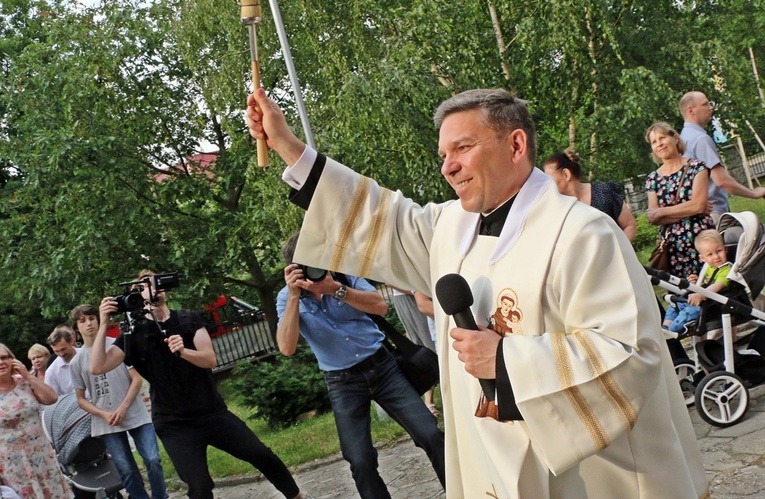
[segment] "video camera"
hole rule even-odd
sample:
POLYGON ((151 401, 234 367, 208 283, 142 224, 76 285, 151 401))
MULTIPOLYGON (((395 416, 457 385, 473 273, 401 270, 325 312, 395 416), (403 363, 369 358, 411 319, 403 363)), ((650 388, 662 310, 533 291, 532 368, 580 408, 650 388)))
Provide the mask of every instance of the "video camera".
POLYGON ((119 283, 124 289, 121 295, 114 296, 111 300, 117 304, 117 308, 116 313, 121 313, 132 312, 140 310, 151 303, 158 301, 158 293, 170 289, 178 287, 180 283, 180 277, 183 272, 171 272, 169 273, 157 274, 135 281, 119 283), (142 292, 146 287, 149 291, 150 303, 143 298, 142 292))

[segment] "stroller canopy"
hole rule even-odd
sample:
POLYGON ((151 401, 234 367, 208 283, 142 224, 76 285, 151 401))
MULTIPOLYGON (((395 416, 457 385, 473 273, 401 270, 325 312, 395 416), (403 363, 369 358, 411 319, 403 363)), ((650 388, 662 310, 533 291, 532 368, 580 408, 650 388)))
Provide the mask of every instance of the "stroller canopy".
POLYGON ((75 393, 59 396, 56 403, 45 408, 43 415, 43 421, 52 444, 56 452, 59 463, 65 466, 69 465, 77 453, 79 444, 91 435, 91 415, 78 405, 75 393))
POLYGON ((718 223, 718 231, 724 235, 727 244, 728 239, 727 235, 741 233, 738 238, 735 262, 727 278, 740 284, 745 287, 750 298, 754 301, 759 295, 765 285, 765 227, 759 221, 756 215, 749 211, 738 213, 724 213, 718 223))

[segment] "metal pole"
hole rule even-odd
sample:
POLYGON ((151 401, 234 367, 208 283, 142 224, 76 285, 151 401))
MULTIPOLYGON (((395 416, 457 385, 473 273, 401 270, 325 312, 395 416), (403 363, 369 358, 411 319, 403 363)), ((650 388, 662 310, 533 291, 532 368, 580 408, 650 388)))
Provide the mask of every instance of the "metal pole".
POLYGON ((303 128, 306 141, 311 148, 316 149, 308 117, 302 97, 302 93, 293 62, 286 33, 281 16, 277 0, 269 0, 272 13, 286 65, 289 74, 295 100, 303 128))

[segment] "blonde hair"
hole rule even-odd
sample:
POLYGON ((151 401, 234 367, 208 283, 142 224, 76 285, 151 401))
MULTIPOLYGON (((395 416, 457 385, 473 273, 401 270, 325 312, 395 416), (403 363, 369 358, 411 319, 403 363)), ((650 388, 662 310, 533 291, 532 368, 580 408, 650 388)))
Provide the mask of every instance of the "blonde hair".
POLYGON ((139 274, 136 280, 140 280, 145 278, 148 277, 154 276, 156 273, 153 271, 149 269, 143 269, 139 274))
POLYGON ((717 230, 713 229, 708 229, 699 233, 696 237, 694 241, 694 245, 697 251, 699 251, 699 243, 707 241, 719 244, 724 246, 724 240, 721 234, 717 230))
MULTIPOLYGON (((671 125, 665 122, 656 122, 647 129, 645 133, 645 139, 647 143, 651 144, 650 134, 654 132, 658 132, 670 137, 678 139, 677 145, 677 149, 680 155, 684 154, 686 151, 686 145, 677 132, 671 125)), ((661 164, 662 160, 652 152, 651 157, 656 164, 661 164)))
POLYGON ((8 352, 8 353, 12 359, 14 359, 16 358, 12 351, 4 344, 0 343, 0 349, 3 349, 8 352))
POLYGON ((40 355, 46 358, 49 358, 51 354, 49 350, 43 345, 38 343, 34 343, 30 348, 28 352, 28 359, 31 360, 35 356, 40 355))

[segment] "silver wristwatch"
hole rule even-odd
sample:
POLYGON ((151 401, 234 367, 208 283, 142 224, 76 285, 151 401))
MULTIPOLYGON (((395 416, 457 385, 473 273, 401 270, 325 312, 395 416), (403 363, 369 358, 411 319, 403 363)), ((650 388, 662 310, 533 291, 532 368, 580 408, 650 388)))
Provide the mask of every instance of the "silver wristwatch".
POLYGON ((343 301, 346 297, 347 293, 347 289, 346 285, 342 284, 341 284, 340 288, 336 291, 335 290, 334 297, 338 300, 343 301))

